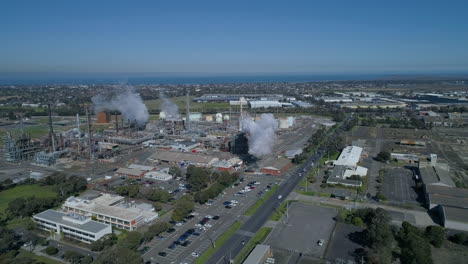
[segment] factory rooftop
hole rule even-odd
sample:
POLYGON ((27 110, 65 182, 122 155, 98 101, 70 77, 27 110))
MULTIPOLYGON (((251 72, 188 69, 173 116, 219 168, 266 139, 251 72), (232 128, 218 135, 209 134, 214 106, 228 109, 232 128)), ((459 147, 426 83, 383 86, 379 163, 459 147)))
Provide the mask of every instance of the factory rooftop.
POLYGON ((435 165, 437 166, 432 166, 428 163, 420 162, 419 167, 420 175, 422 179, 423 182, 427 185, 437 185, 455 187, 455 184, 449 174, 449 173, 448 169, 442 168, 444 167, 440 164, 435 165))
POLYGON ((334 163, 334 165, 341 165, 351 167, 355 167, 359 161, 360 160, 363 149, 363 148, 355 146, 349 146, 344 149, 343 150, 338 158, 334 163))
POLYGON ((158 151, 148 159, 161 161, 165 162, 178 163, 184 163, 184 162, 197 164, 206 166, 210 166, 219 159, 217 157, 205 155, 178 152, 166 151, 158 151))

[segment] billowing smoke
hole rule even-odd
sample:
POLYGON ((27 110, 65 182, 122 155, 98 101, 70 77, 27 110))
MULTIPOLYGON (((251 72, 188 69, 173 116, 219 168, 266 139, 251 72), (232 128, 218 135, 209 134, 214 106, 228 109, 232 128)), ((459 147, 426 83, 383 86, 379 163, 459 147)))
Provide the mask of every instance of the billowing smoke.
POLYGON ((107 95, 97 95, 91 98, 94 105, 94 112, 107 111, 119 111, 123 115, 125 119, 131 122, 136 122, 139 127, 143 127, 149 119, 149 115, 148 110, 141 97, 138 93, 135 92, 133 87, 129 85, 122 85, 114 90, 113 94, 107 95))
POLYGON ((259 120, 253 121, 249 116, 241 120, 241 125, 243 130, 247 135, 249 147, 249 152, 250 154, 258 157, 270 154, 272 150, 276 136, 275 132, 278 128, 278 123, 272 114, 262 114, 259 120))
POLYGON ((160 94, 159 94, 161 101, 162 99, 161 111, 164 113, 165 119, 180 119, 180 116, 178 110, 178 106, 174 103, 169 100, 164 94, 163 90, 160 90, 160 94))

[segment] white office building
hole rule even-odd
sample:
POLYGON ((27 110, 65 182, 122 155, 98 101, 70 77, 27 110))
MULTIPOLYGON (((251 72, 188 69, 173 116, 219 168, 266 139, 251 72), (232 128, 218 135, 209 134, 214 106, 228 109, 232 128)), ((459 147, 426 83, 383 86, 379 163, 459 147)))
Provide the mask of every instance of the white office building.
POLYGON ((106 224, 91 220, 92 218, 73 213, 67 213, 69 214, 50 209, 33 216, 38 228, 49 231, 53 231, 59 234, 61 233, 65 236, 74 239, 87 243, 90 243, 99 239, 105 235, 112 233, 112 229, 111 225, 106 224))
POLYGON ((363 149, 363 148, 355 146, 349 146, 345 148, 344 148, 337 160, 333 163, 336 167, 336 165, 340 165, 345 166, 349 168, 356 168, 357 164, 360 160, 363 149))

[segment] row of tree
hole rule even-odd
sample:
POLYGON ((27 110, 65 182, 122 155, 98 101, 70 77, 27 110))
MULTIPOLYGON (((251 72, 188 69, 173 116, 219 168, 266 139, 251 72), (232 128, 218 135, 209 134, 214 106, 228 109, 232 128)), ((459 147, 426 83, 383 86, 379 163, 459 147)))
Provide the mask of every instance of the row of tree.
POLYGON ((367 257, 367 263, 384 264, 393 263, 397 257, 403 264, 410 264, 414 263, 423 264, 432 264, 431 253, 431 245, 435 247, 441 247, 446 238, 446 234, 444 228, 437 226, 429 226, 424 229, 418 228, 405 221, 399 229, 390 225, 390 218, 388 214, 384 209, 379 208, 375 209, 368 208, 349 211, 344 210, 337 215, 337 221, 339 221, 364 227, 364 231, 352 233, 349 238, 362 245, 367 249, 358 256, 367 257))

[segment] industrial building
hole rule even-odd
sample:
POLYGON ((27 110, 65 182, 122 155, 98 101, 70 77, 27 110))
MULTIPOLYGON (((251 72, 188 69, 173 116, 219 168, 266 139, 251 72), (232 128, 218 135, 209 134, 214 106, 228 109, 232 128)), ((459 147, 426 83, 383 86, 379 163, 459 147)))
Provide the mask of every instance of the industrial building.
POLYGON ((424 185, 424 187, 426 198, 426 207, 434 214, 438 217, 442 226, 451 229, 468 231, 468 190, 466 189, 452 187, 432 185, 424 185))
POLYGON ((173 176, 166 172, 162 171, 151 171, 144 174, 145 179, 146 178, 148 178, 161 181, 168 181, 172 179, 173 177, 173 176))
POLYGON ((299 155, 303 153, 303 149, 302 148, 298 148, 296 149, 288 150, 285 152, 285 156, 290 159, 292 159, 297 155, 299 155))
POLYGON ((149 223, 156 219, 158 215, 156 212, 142 209, 133 203, 127 203, 124 201, 124 197, 115 195, 105 194, 91 200, 72 196, 66 200, 62 207, 64 211, 76 213, 81 215, 95 217, 97 221, 112 225, 117 228, 131 231, 137 229, 145 223, 149 223))
POLYGON ((200 146, 201 144, 198 142, 186 140, 182 140, 184 141, 175 141, 171 146, 172 149, 180 151, 188 152, 200 146))
POLYGON ((111 119, 111 116, 109 112, 102 111, 97 113, 97 123, 100 124, 110 123, 111 119))
POLYGON ((266 108, 277 107, 281 107, 284 105, 278 101, 266 100, 261 100, 255 101, 251 100, 253 101, 249 101, 249 104, 250 108, 266 108))
POLYGON ((357 187, 362 185, 362 181, 354 179, 349 179, 353 176, 365 177, 368 173, 368 169, 357 165, 360 161, 363 154, 363 148, 356 146, 349 146, 344 148, 337 160, 333 161, 333 168, 330 175, 327 180, 327 184, 338 184, 348 186, 353 186, 357 187))
POLYGON ((273 255, 272 251, 269 245, 258 244, 245 260, 242 264, 257 264, 274 263, 274 261, 269 263, 268 259, 272 259, 273 255))
POLYGON ((191 165, 205 167, 212 167, 215 162, 219 160, 217 157, 205 155, 190 153, 177 152, 169 151, 158 151, 149 158, 150 160, 158 162, 165 162, 173 164, 183 165, 191 165))
POLYGON ((247 100, 282 100, 287 98, 282 95, 283 94, 245 94, 241 95, 229 94, 205 94, 200 97, 193 98, 194 103, 195 102, 222 102, 239 101, 243 97, 247 100))
POLYGON ((455 184, 450 176, 448 164, 438 162, 437 154, 430 154, 430 162, 424 161, 420 161, 418 166, 419 174, 423 183, 427 185, 435 185, 451 187, 455 187, 455 184))
POLYGON ((322 100, 326 103, 339 103, 352 102, 353 100, 351 98, 347 97, 322 97, 317 99, 322 100))
POLYGON ((90 243, 99 239, 105 235, 112 233, 112 229, 111 225, 94 221, 89 217, 73 213, 65 213, 50 209, 32 216, 38 228, 48 231, 53 231, 58 234, 62 234, 66 237, 81 241, 86 243, 90 243))
POLYGON ((418 155, 402 153, 391 153, 391 159, 396 161, 399 162, 416 163, 420 162, 419 161, 419 157, 418 155))
POLYGON ((261 169, 261 172, 265 174, 276 175, 280 175, 282 174, 288 169, 292 166, 292 164, 290 160, 285 158, 274 158, 276 159, 271 159, 266 161, 263 165, 261 169))
POLYGON ((343 149, 340 155, 337 160, 332 163, 336 166, 340 165, 347 166, 345 167, 352 168, 356 168, 357 164, 360 161, 363 148, 355 146, 347 146, 347 147, 343 149))
POLYGON ((146 172, 139 169, 121 168, 119 168, 115 173, 116 176, 122 177, 126 177, 134 179, 142 179, 144 175, 146 172))

